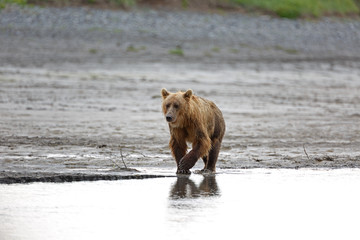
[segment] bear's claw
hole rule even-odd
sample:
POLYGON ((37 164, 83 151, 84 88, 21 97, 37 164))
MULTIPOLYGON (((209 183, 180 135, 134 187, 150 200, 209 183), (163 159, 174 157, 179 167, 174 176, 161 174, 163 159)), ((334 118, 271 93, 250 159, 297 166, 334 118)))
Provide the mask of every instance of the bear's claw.
POLYGON ((191 174, 191 171, 190 170, 178 169, 176 173, 177 174, 191 174))
POLYGON ((199 170, 195 171, 196 174, 200 174, 207 175, 215 174, 215 171, 213 171, 209 169, 201 169, 203 170, 199 170))

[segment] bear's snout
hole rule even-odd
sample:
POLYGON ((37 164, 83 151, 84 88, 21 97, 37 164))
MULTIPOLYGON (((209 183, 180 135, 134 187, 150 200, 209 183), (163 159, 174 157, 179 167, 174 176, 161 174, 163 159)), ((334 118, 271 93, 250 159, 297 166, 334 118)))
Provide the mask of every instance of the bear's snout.
POLYGON ((171 116, 166 116, 167 123, 168 122, 172 122, 173 121, 173 117, 171 116))

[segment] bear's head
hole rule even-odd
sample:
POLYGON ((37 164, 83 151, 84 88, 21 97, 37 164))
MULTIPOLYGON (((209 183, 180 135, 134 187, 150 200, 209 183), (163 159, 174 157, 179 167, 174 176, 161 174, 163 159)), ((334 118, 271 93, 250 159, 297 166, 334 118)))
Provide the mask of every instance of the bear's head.
POLYGON ((178 127, 181 126, 184 121, 185 114, 188 112, 189 104, 189 102, 193 94, 192 90, 190 89, 185 92, 180 92, 174 93, 168 92, 164 87, 161 91, 162 96, 163 100, 162 105, 162 109, 165 116, 166 120, 170 125, 174 127, 178 127))

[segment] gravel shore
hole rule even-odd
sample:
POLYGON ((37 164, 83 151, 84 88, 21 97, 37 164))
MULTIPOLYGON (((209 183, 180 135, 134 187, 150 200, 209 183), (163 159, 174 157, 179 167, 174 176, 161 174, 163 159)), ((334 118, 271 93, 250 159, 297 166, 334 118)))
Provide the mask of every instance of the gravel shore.
POLYGON ((335 19, 327 18, 319 20, 293 20, 273 18, 266 16, 256 16, 233 13, 216 14, 175 11, 162 11, 146 9, 131 11, 121 11, 99 10, 84 8, 27 8, 11 7, 1 11, 0 18, 0 64, 14 66, 57 67, 64 64, 75 64, 79 66, 91 64, 110 66, 124 63, 153 62, 220 63, 291 61, 326 61, 351 62, 360 60, 360 21, 349 19, 335 19), (184 56, 180 57, 168 52, 180 46, 184 56))

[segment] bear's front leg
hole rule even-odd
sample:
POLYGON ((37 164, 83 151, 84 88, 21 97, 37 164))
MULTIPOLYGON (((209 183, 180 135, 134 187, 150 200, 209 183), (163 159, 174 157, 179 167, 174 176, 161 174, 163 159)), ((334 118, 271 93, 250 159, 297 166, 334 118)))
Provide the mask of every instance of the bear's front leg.
POLYGON ((193 149, 181 159, 178 165, 178 170, 188 170, 192 168, 196 163, 199 158, 206 155, 211 147, 211 143, 210 139, 203 137, 205 138, 199 138, 193 145, 193 149))
POLYGON ((190 169, 195 165, 199 157, 195 150, 191 150, 190 152, 183 157, 180 161, 178 165, 178 172, 187 172, 184 174, 190 174, 190 169))
POLYGON ((188 171, 181 169, 180 171, 179 167, 179 164, 181 160, 185 155, 187 151, 187 147, 184 136, 183 139, 179 140, 172 136, 169 144, 173 155, 176 161, 177 167, 178 167, 177 174, 190 174, 190 171, 188 171))

